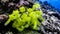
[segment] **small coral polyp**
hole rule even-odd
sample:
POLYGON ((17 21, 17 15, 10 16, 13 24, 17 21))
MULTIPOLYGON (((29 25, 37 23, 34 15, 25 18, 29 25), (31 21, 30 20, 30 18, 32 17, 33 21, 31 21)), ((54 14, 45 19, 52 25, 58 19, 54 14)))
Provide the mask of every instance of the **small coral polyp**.
POLYGON ((36 8, 40 7, 40 4, 34 4, 32 8, 25 8, 25 6, 20 7, 19 10, 18 9, 17 10, 13 10, 12 14, 9 15, 9 18, 5 24, 6 27, 10 22, 13 21, 12 26, 13 28, 16 28, 17 30, 20 31, 20 32, 23 31, 25 28, 31 28, 35 30, 39 30, 40 29, 40 25, 41 25, 40 21, 39 20, 43 21, 44 20, 42 16, 43 13, 41 10, 36 10, 36 8), (38 20, 38 19, 40 19, 38 20))

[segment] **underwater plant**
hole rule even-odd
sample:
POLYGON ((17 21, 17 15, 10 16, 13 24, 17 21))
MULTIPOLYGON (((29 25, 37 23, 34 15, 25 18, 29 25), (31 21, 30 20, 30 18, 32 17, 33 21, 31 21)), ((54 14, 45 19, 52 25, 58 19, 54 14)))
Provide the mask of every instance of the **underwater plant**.
POLYGON ((41 26, 40 20, 42 22, 44 20, 42 16, 43 12, 40 10, 34 10, 39 7, 41 6, 38 4, 34 4, 32 8, 28 8, 24 6, 21 6, 18 11, 18 8, 17 10, 13 10, 13 13, 9 15, 9 19, 7 21, 4 25, 7 26, 12 20, 13 22, 12 27, 17 29, 17 30, 21 32, 22 31, 26 28, 31 28, 35 30, 39 30, 40 28, 40 24, 41 26))

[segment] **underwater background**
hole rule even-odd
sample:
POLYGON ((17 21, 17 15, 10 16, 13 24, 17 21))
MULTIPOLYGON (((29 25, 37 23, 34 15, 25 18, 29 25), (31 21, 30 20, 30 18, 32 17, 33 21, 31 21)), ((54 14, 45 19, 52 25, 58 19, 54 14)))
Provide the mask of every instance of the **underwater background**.
POLYGON ((58 10, 59 9, 60 11, 60 4, 59 0, 39 0, 37 1, 42 1, 42 2, 46 1, 58 10))
POLYGON ((60 4, 59 0, 0 0, 0 34, 60 34, 60 4))

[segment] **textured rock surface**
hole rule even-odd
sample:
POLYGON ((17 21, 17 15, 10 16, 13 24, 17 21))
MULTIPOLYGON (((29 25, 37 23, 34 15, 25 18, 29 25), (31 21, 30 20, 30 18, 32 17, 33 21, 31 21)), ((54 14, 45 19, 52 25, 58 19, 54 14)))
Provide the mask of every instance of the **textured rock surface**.
POLYGON ((47 32, 50 32, 52 34, 55 32, 57 32, 57 34, 58 34, 59 31, 60 33, 60 14, 58 12, 58 10, 57 10, 46 2, 45 2, 42 4, 41 5, 42 8, 41 8, 43 12, 44 22, 42 22, 44 29, 46 33, 45 34, 47 34, 47 32))

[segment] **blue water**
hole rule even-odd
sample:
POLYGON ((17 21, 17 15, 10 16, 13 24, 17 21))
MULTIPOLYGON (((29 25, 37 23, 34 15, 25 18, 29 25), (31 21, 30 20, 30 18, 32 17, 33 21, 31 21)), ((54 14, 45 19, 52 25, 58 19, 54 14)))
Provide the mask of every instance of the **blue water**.
POLYGON ((60 10, 60 1, 58 0, 39 0, 37 1, 42 1, 42 2, 46 1, 51 5, 57 9, 60 10))

